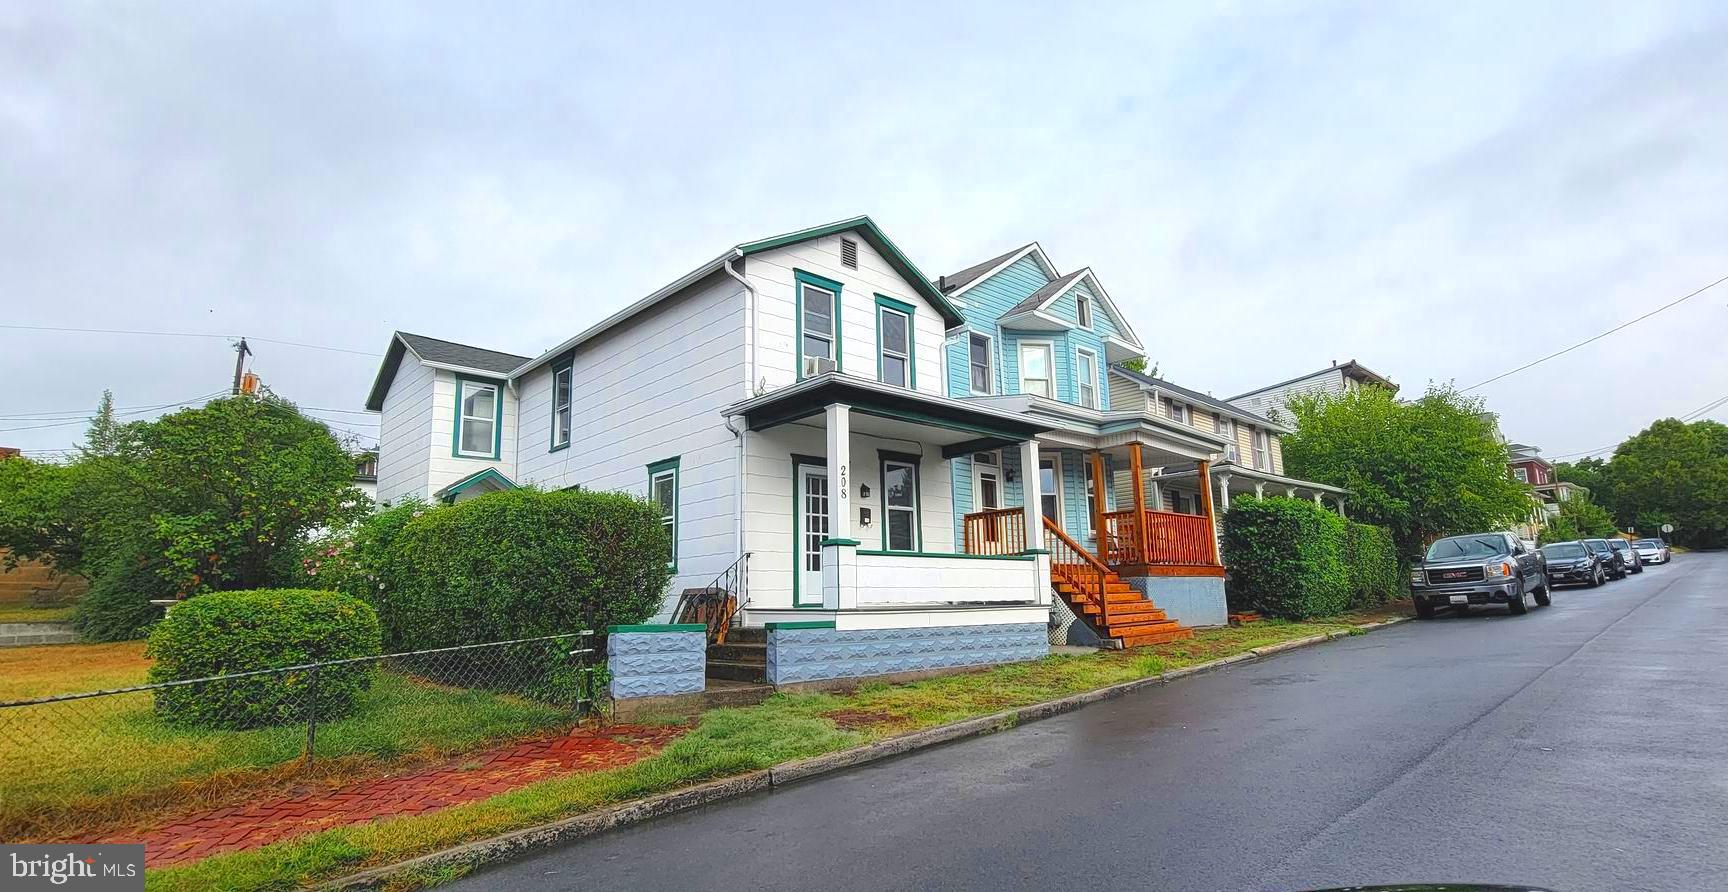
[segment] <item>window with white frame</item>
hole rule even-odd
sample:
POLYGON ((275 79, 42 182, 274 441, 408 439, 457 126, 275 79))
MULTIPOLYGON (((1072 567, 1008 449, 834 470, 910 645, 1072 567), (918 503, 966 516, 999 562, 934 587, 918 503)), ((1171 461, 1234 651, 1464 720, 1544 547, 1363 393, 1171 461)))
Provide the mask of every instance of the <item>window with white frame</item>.
POLYGON ((1061 508, 1062 501, 1061 490, 1061 471, 1059 455, 1040 457, 1038 470, 1040 487, 1040 509, 1044 517, 1048 518, 1059 526, 1064 526, 1061 508))
POLYGON ((972 332, 969 337, 970 393, 980 395, 987 395, 992 392, 993 376, 992 341, 988 336, 972 332))
POLYGON ((1076 311, 1078 324, 1083 328, 1090 329, 1092 325, 1092 310, 1089 296, 1084 294, 1076 294, 1076 311))
POLYGON ((494 383, 458 378, 457 387, 456 451, 459 456, 470 457, 498 458, 500 412, 501 408, 498 386, 494 383))
POLYGON ((1166 398, 1165 402, 1166 406, 1166 413, 1169 418, 1174 421, 1185 424, 1189 423, 1188 408, 1186 404, 1182 403, 1166 398))
POLYGON ((1099 508, 1098 501, 1099 495, 1094 464, 1090 460, 1083 461, 1087 504, 1086 509, 1086 528, 1089 533, 1095 532, 1095 520, 1099 508))
POLYGON ((1254 468, 1261 470, 1270 470, 1269 434, 1265 429, 1256 428, 1254 434, 1254 468))
POLYGON ((796 273, 799 309, 799 349, 801 358, 820 358, 838 361, 837 338, 837 317, 838 287, 829 287, 816 281, 809 274, 796 273))
POLYGON ((912 324, 910 315, 894 307, 879 305, 877 309, 878 315, 879 349, 879 377, 882 383, 900 387, 911 387, 911 350, 912 324))
POLYGON ((1001 497, 1002 489, 1001 483, 1000 462, 996 452, 982 452, 974 454, 974 481, 976 506, 978 510, 990 510, 1002 507, 1001 497))
POLYGON ((554 371, 552 383, 552 437, 551 446, 555 449, 567 446, 570 442, 572 417, 572 390, 573 370, 569 365, 554 371))
POLYGON ((1529 483, 1527 470, 1523 467, 1515 467, 1513 470, 1513 475, 1520 483, 1529 483))
POLYGON ((666 529, 670 546, 669 567, 676 572, 678 551, 678 482, 680 458, 670 458, 648 466, 650 502, 655 505, 659 513, 662 526, 666 529))
POLYGON ((1214 417, 1217 432, 1228 440, 1225 449, 1225 459, 1232 462, 1239 462, 1239 449, 1237 437, 1235 420, 1215 412, 1214 417))
POLYGON ((1022 343, 1019 347, 1020 373, 1020 393, 1054 398, 1053 360, 1051 344, 1045 343, 1022 343))
POLYGON ((1094 409, 1099 408, 1097 385, 1098 381, 1096 356, 1091 351, 1079 348, 1076 352, 1076 380, 1078 388, 1079 402, 1081 406, 1094 409))

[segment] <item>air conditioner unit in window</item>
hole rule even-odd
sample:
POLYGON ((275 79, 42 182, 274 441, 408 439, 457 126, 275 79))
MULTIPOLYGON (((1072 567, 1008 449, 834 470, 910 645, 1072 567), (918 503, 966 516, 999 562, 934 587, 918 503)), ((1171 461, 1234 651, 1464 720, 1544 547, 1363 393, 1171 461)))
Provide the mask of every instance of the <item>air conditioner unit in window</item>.
POLYGON ((825 373, 835 371, 836 365, 832 359, 821 357, 803 357, 802 377, 809 378, 825 373))

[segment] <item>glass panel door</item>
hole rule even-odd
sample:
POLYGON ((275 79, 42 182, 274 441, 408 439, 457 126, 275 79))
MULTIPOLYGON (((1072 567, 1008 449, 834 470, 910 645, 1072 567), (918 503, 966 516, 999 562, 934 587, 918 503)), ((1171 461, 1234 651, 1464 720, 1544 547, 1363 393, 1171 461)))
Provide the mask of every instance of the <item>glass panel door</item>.
POLYGON ((1041 508, 1043 515, 1055 523, 1060 527, 1064 526, 1060 508, 1061 504, 1059 458, 1055 456, 1039 458, 1039 477, 1041 508))
POLYGON ((823 592, 821 544, 829 535, 829 491, 827 470, 822 467, 801 467, 797 478, 798 490, 798 538, 799 544, 797 573, 799 581, 794 606, 822 606, 823 592))

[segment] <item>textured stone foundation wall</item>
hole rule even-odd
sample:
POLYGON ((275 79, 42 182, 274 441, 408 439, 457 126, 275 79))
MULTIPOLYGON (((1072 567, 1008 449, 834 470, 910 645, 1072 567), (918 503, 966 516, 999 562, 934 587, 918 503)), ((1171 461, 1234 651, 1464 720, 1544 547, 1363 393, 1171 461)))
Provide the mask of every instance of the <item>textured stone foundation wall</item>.
POLYGON ((1225 579, 1218 577, 1198 577, 1131 577, 1124 580, 1151 600, 1170 617, 1187 626, 1219 626, 1228 624, 1228 613, 1225 594, 1225 579))
POLYGON ((613 699, 623 699, 703 692, 705 688, 706 651, 706 629, 700 624, 654 626, 615 626, 608 631, 607 660, 611 677, 610 690, 613 699))
POLYGON ((1043 623, 1029 623, 840 631, 798 623, 769 625, 767 639, 767 676, 769 683, 782 684, 1035 660, 1049 654, 1048 627, 1043 623))

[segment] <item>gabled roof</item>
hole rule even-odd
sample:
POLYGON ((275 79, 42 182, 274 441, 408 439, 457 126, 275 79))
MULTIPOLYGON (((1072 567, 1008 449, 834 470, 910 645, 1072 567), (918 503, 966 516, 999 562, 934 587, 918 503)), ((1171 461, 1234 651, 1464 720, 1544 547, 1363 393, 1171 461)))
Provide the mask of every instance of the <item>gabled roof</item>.
POLYGON ((526 357, 399 331, 394 333, 390 344, 365 404, 368 410, 381 411, 384 398, 404 356, 410 352, 421 362, 458 371, 464 371, 501 378, 507 377, 512 369, 527 361, 526 357))
POLYGON ((1142 345, 1124 314, 1120 312, 1091 269, 1086 267, 1056 278, 1019 302, 1003 314, 1002 319, 1029 313, 1040 313, 1082 281, 1089 283, 1090 289, 1102 309, 1114 320, 1127 342, 1138 350, 1142 345))
POLYGON ((1250 423, 1280 431, 1287 431, 1288 427, 1223 400, 1177 385, 1167 380, 1127 369, 1118 364, 1111 364, 1110 371, 1143 386, 1156 388, 1160 391, 1188 403, 1201 406, 1250 423))
POLYGON ((847 231, 854 231, 883 257, 919 295, 935 307, 949 328, 964 324, 964 319, 938 288, 923 274, 866 214, 819 226, 739 244, 674 281, 532 359, 524 362, 510 371, 511 377, 519 376, 593 338, 642 311, 676 294, 707 276, 718 272, 735 259, 847 231))
POLYGON ((1003 317, 1041 309, 1048 303, 1052 302, 1088 273, 1087 269, 1083 268, 1074 272, 1055 278, 1004 312, 1003 317))
POLYGON ((434 500, 446 503, 453 501, 463 491, 477 487, 489 491, 499 491, 515 489, 517 485, 494 467, 487 467, 463 477, 445 486, 433 494, 434 500))
POLYGON ((1032 242, 938 280, 938 288, 951 297, 957 297, 970 288, 987 280, 1030 254, 1048 279, 1055 279, 1060 274, 1037 242, 1032 242))
POLYGON ((1386 387, 1395 392, 1400 388, 1389 379, 1376 373, 1352 359, 1342 364, 1335 363, 1329 367, 1245 392, 1229 398, 1232 401, 1291 384, 1333 371, 1341 371, 1348 377, 1386 387))

